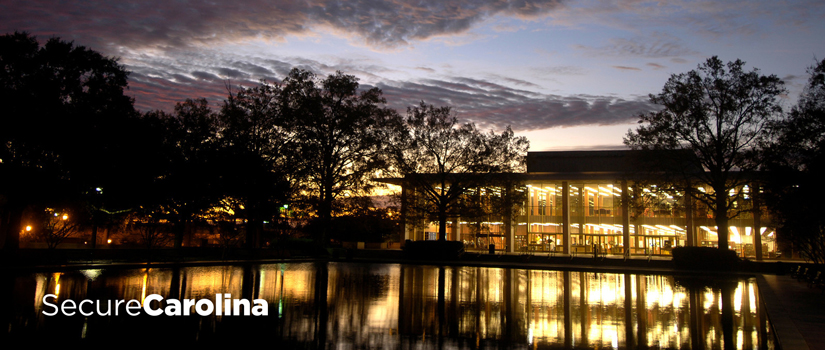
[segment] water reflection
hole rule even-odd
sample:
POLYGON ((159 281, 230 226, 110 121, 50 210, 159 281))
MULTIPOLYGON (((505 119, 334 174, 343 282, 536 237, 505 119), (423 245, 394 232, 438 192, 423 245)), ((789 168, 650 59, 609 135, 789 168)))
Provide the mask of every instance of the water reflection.
POLYGON ((52 339, 102 341, 121 341, 141 333, 153 338, 189 341, 230 341, 239 337, 263 335, 287 346, 309 348, 349 347, 388 348, 484 348, 489 347, 536 348, 613 348, 769 349, 774 345, 753 278, 715 282, 709 285, 676 282, 672 276, 468 267, 446 267, 388 264, 314 263, 107 270, 60 271, 3 277, 2 319, 11 338, 47 335, 52 339), (44 316, 43 295, 54 294, 60 300, 144 300, 147 295, 158 294, 168 299, 211 299, 228 292, 234 298, 265 299, 269 306, 268 316, 193 316, 175 317, 127 316, 123 311, 117 316, 44 316))

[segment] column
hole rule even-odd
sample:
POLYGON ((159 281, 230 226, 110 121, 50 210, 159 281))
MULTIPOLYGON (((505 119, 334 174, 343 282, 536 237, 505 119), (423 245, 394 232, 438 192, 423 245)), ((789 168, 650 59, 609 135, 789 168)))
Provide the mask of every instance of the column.
POLYGON ((696 237, 694 221, 694 211, 692 194, 693 188, 689 185, 684 195, 685 206, 686 208, 686 246, 698 246, 697 242, 696 237))
POLYGON ((569 199, 570 189, 568 181, 562 181, 562 217, 563 249, 562 254, 570 254, 571 239, 570 234, 570 203, 569 199))
POLYGON ((624 257, 627 258, 630 256, 630 251, 631 247, 630 236, 629 211, 629 197, 627 181, 622 179, 621 184, 621 201, 622 221, 623 237, 624 257))
POLYGON ((758 184, 753 184, 752 188, 753 208, 753 229, 752 233, 754 238, 754 245, 756 257, 756 261, 763 261, 763 256, 761 234, 761 202, 760 189, 758 184))
POLYGON ((403 248, 405 244, 406 240, 410 239, 414 233, 411 228, 408 224, 407 216, 408 212, 408 207, 407 203, 408 197, 408 187, 406 183, 402 183, 401 204, 401 226, 403 230, 403 236, 400 243, 401 247, 403 248))
POLYGON ((513 208, 514 204, 512 200, 512 188, 509 184, 505 184, 504 192, 505 200, 505 208, 504 223, 506 250, 508 252, 515 252, 515 239, 514 235, 515 231, 513 208))

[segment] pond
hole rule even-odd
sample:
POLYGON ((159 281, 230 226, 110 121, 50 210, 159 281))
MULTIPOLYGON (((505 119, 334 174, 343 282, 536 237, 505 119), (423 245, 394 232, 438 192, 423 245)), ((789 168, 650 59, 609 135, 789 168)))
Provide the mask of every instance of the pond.
POLYGON ((776 345, 753 277, 708 281, 660 275, 481 267, 331 262, 291 263, 180 267, 176 268, 61 270, 2 274, 0 309, 4 338, 99 344, 186 342, 239 344, 263 338, 281 348, 390 348, 394 349, 561 348, 601 348, 770 349, 776 345))

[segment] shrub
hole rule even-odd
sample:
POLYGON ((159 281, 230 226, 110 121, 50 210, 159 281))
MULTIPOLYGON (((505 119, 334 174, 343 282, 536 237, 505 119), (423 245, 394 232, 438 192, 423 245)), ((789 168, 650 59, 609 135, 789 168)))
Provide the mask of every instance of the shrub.
POLYGON ((459 258, 464 252, 464 244, 459 241, 407 241, 403 249, 405 257, 412 259, 431 260, 450 260, 459 258))
POLYGON ((735 251, 731 250, 721 250, 717 248, 707 247, 675 247, 672 251, 674 265, 678 269, 703 270, 731 271, 736 269, 739 261, 735 251))

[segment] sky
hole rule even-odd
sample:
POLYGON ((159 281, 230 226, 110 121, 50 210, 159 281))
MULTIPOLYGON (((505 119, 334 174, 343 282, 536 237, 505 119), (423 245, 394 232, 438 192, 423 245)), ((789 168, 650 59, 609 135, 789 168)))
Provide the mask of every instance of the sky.
POLYGON ((405 115, 407 107, 421 103, 451 107, 460 122, 472 122, 482 129, 500 131, 508 125, 531 141, 530 151, 622 148, 622 137, 637 125, 639 115, 659 108, 648 101, 650 94, 658 93, 671 75, 687 72, 714 55, 726 62, 740 59, 763 74, 780 76, 789 92, 780 101, 786 109, 793 105, 807 80, 806 69, 825 57, 825 2, 818 0, 647 1, 643 0, 528 1, 476 0, 244 1, 187 0, 99 1, 1 0, 0 5, 0 32, 26 31, 42 40, 56 36, 119 59, 130 73, 129 91, 139 111, 171 110, 184 99, 206 97, 216 109, 227 96, 227 86, 253 86, 262 81, 279 82, 295 67, 312 71, 321 77, 340 71, 358 77, 362 88, 380 87, 389 106, 405 115))

